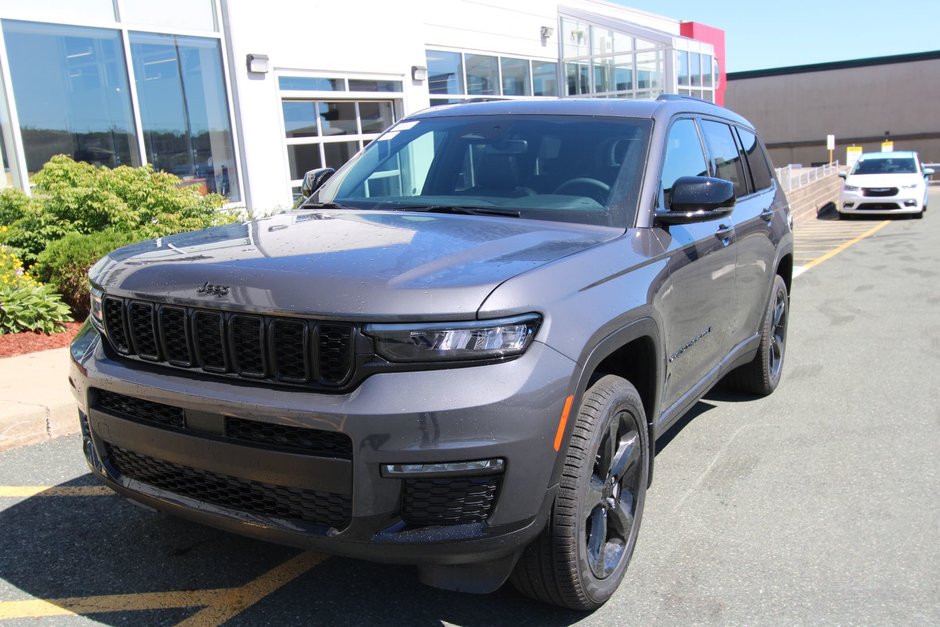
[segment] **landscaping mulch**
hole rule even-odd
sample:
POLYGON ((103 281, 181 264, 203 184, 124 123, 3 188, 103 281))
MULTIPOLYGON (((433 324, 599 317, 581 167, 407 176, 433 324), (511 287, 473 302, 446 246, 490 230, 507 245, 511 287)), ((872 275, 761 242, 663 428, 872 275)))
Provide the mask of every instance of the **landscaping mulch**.
POLYGON ((23 354, 68 346, 82 325, 82 322, 67 322, 63 331, 49 335, 33 332, 28 332, 0 335, 0 358, 10 357, 23 354))

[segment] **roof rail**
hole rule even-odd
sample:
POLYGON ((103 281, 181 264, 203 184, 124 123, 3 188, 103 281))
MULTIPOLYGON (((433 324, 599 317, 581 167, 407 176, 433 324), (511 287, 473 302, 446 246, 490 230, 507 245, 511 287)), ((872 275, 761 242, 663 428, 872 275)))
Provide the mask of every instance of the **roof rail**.
POLYGON ((658 96, 656 100, 661 102, 674 101, 693 101, 712 105, 716 105, 713 102, 696 97, 676 94, 665 93, 658 96))

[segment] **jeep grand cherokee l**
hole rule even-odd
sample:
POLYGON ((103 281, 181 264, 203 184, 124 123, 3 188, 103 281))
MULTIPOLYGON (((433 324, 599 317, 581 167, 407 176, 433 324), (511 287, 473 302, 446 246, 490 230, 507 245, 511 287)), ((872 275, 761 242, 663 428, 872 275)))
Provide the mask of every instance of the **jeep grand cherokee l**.
POLYGON ((769 394, 778 384, 784 357, 792 263, 791 215, 760 141, 747 121, 720 107, 691 99, 664 97, 657 101, 540 100, 475 103, 426 110, 397 123, 337 172, 312 172, 307 184, 312 194, 299 209, 265 219, 133 244, 110 254, 91 269, 92 315, 72 347, 71 377, 80 407, 85 454, 96 477, 122 495, 171 514, 255 537, 357 558, 417 565, 423 582, 445 588, 486 593, 510 579, 525 594, 570 608, 595 609, 616 591, 634 550, 658 437, 723 377, 748 393, 769 394))

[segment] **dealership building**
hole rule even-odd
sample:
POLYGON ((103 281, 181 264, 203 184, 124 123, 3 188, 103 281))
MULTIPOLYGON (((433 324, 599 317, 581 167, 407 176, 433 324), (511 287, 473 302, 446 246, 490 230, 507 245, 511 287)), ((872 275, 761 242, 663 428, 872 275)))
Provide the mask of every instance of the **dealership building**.
POLYGON ((423 108, 477 98, 563 97, 654 98, 663 93, 686 94, 722 103, 724 87, 724 33, 718 29, 596 0, 516 0, 502 4, 479 0, 409 0, 394 7, 378 0, 314 3, 307 0, 42 0, 5 0, 0 6, 0 156, 4 173, 0 186, 29 189, 31 178, 55 153, 106 166, 153 164, 203 191, 223 194, 231 201, 262 212, 291 205, 306 170, 341 165, 397 119, 423 108))

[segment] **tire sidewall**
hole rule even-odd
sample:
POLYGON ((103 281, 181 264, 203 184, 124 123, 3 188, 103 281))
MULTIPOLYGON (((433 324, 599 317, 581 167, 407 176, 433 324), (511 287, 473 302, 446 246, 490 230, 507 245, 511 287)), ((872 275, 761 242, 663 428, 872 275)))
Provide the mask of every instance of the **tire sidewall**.
POLYGON ((582 590, 588 598, 599 606, 608 600, 620 585, 630 561, 635 547, 642 517, 649 470, 649 451, 647 426, 640 399, 634 388, 624 380, 619 379, 621 384, 603 406, 600 419, 595 423, 590 440, 589 453, 581 470, 577 485, 578 495, 576 519, 577 564, 582 590), (641 474, 634 521, 623 558, 617 568, 606 578, 598 579, 592 571, 587 558, 587 535, 586 520, 591 511, 592 504, 586 503, 583 496, 587 494, 592 474, 595 457, 610 423, 624 409, 634 421, 641 443, 641 474))

